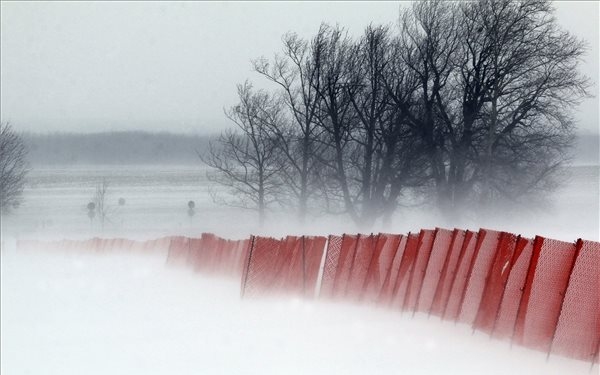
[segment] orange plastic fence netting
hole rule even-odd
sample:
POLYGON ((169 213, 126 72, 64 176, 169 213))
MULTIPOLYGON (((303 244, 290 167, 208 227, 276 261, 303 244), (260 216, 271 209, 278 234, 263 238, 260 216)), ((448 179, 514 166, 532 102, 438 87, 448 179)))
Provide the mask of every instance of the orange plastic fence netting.
POLYGON ((277 289, 276 284, 280 271, 277 266, 279 262, 278 256, 280 246, 282 241, 273 238, 257 237, 253 237, 251 241, 251 248, 249 252, 248 264, 242 282, 242 296, 251 296, 268 294, 271 291, 277 289))
POLYGON ((379 235, 359 235, 351 263, 350 267, 350 271, 344 294, 346 298, 355 301, 359 301, 362 299, 366 285, 369 269, 372 259, 377 251, 379 235))
POLYGON ((430 311, 431 314, 442 316, 449 299, 452 285, 458 264, 460 253, 465 238, 466 232, 462 230, 455 229, 452 234, 452 238, 448 249, 448 253, 445 257, 445 260, 441 270, 438 285, 435 292, 434 297, 430 311))
POLYGON ((500 237, 501 233, 496 231, 481 229, 478 235, 478 239, 469 269, 467 284, 462 297, 461 307, 458 320, 465 323, 470 324, 474 323, 479 307, 486 281, 487 274, 495 255, 500 237))
POLYGON ((351 271, 352 263, 358 244, 360 235, 344 235, 343 238, 339 255, 335 276, 333 280, 333 284, 331 289, 331 293, 328 297, 335 299, 339 299, 344 297, 351 271))
POLYGON ((509 266, 508 274, 493 329, 493 336, 499 338, 512 338, 516 321, 518 311, 521 300, 533 250, 533 240, 524 238, 518 238, 516 242, 512 260, 509 266))
POLYGON ((17 240, 16 245, 18 251, 45 251, 78 254, 76 253, 97 252, 149 252, 168 249, 171 240, 170 236, 146 241, 137 241, 121 238, 112 238, 108 239, 100 238, 94 238, 83 240, 63 240, 49 241, 27 240, 17 240))
POLYGON ((469 270, 476 247, 478 235, 476 232, 467 231, 465 235, 464 239, 458 259, 458 266, 453 278, 450 281, 450 293, 442 317, 449 320, 457 320, 460 312, 463 294, 466 289, 469 276, 469 270))
POLYGON ((364 302, 371 303, 376 303, 384 292, 391 295, 390 278, 390 270, 393 265, 393 261, 398 250, 401 242, 404 237, 400 235, 386 234, 378 234, 377 244, 372 255, 365 280, 363 293, 361 298, 364 302))
MULTIPOLYGON (((390 302, 391 308, 404 309, 406 299, 408 292, 410 274, 413 269, 419 245, 419 235, 413 234, 409 234, 405 242, 405 247, 400 261, 397 270, 392 270, 391 272, 395 273, 395 280, 392 292, 392 297, 390 302)), ((396 258, 393 262, 396 263, 396 258)))
POLYGON ((487 273, 486 279, 484 281, 484 288, 473 326, 477 329, 491 334, 494 328, 505 287, 512 265, 515 247, 518 237, 510 233, 502 232, 498 241, 494 257, 487 273))
POLYGON ((440 280, 446 259, 449 253, 454 232, 440 228, 435 231, 435 237, 429 257, 428 262, 419 297, 417 309, 423 312, 431 312, 434 299, 440 280))
POLYGON ((390 306, 393 301, 396 283, 398 276, 398 271, 400 267, 406 247, 408 236, 397 236, 392 240, 388 240, 390 251, 391 263, 387 269, 382 285, 375 302, 379 305, 384 306, 390 306))
POLYGON ((183 264, 191 267, 194 271, 205 274, 232 277, 241 277, 247 254, 249 241, 247 240, 227 240, 209 233, 203 233, 200 238, 190 238, 172 237, 167 260, 168 264, 183 264))
POLYGON ((414 265, 411 270, 410 277, 408 281, 407 292, 404 305, 404 309, 412 311, 416 311, 419 297, 424 279, 436 232, 435 230, 421 230, 419 236, 419 242, 416 257, 414 261, 414 265))
POLYGON ((425 229, 413 234, 364 234, 321 237, 291 236, 281 239, 253 236, 248 239, 231 241, 206 232, 199 238, 176 236, 147 241, 94 238, 82 241, 66 240, 46 242, 27 240, 17 240, 17 251, 45 250, 72 253, 104 253, 114 251, 148 253, 159 250, 167 250, 167 264, 184 265, 197 272, 241 280, 241 296, 246 297, 269 296, 281 294, 375 304, 393 309, 437 315, 444 319, 465 323, 496 338, 509 339, 514 343, 538 350, 588 361, 598 361, 600 342, 600 243, 582 240, 572 243, 538 237, 532 240, 512 233, 481 229, 477 232, 436 228, 432 230, 425 229))
POLYGON ((328 238, 323 271, 322 272, 322 277, 320 289, 320 297, 331 297, 333 293, 334 282, 338 266, 342 245, 345 235, 341 236, 335 236, 331 235, 328 238))
POLYGON ((515 343, 543 351, 549 351, 556 326, 558 322, 562 303, 576 255, 576 248, 575 244, 540 237, 536 237, 533 247, 533 253, 520 304, 515 327, 515 333, 513 339, 515 343))
POLYGON ((578 255, 571 273, 567 290, 563 300, 562 307, 551 348, 554 353, 585 360, 598 360, 598 349, 600 345, 600 278, 598 274, 598 267, 600 267, 600 243, 580 240, 577 244, 578 250, 578 255))
POLYGON ((245 271, 242 278, 242 296, 262 296, 278 294, 294 294, 309 297, 314 295, 319 274, 321 260, 326 239, 322 237, 301 237, 289 236, 281 240, 270 238, 255 236, 252 239, 245 271))
POLYGON ((317 236, 304 236, 304 257, 303 255, 304 263, 304 296, 312 298, 315 297, 318 292, 318 283, 321 269, 320 269, 327 239, 325 237, 317 236))

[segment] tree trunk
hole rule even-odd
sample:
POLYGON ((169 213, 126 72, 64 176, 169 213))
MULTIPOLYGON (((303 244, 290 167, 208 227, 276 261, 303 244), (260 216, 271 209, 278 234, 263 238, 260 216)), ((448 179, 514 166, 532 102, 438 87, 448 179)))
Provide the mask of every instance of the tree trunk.
POLYGON ((301 224, 304 224, 306 219, 308 198, 308 186, 309 172, 308 163, 310 156, 310 135, 308 126, 303 138, 302 149, 302 162, 300 180, 300 191, 298 213, 298 219, 301 224))
POLYGON ((263 228, 265 220, 265 201, 264 182, 264 178, 262 169, 259 173, 258 194, 258 210, 259 228, 263 228))

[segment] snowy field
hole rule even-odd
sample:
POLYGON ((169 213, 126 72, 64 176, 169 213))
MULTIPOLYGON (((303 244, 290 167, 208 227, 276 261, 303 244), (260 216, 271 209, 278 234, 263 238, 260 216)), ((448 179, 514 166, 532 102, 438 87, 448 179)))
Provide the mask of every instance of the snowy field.
POLYGON ((244 238, 253 233, 271 234, 279 236, 290 234, 320 234, 383 231, 394 233, 404 233, 434 226, 477 230, 481 227, 508 231, 529 236, 540 235, 570 241, 580 237, 591 240, 599 240, 599 169, 598 165, 573 167, 566 170, 570 181, 553 194, 546 204, 533 208, 524 208, 517 211, 495 213, 486 218, 468 217, 448 221, 426 206, 400 208, 389 227, 357 228, 346 216, 324 216, 311 218, 308 224, 301 226, 285 213, 273 213, 267 220, 265 228, 258 228, 255 212, 217 205, 212 201, 209 191, 212 187, 206 178, 206 170, 199 166, 162 167, 148 166, 106 166, 33 169, 28 177, 22 206, 1 224, 4 234, 24 238, 36 238, 43 236, 53 238, 87 238, 95 236, 124 236, 132 238, 151 238, 175 234, 198 235, 203 232, 212 232, 228 238, 244 238), (98 222, 91 223, 87 216, 86 205, 93 198, 96 184, 104 178, 109 184, 107 199, 110 215, 103 231, 98 222), (191 221, 187 215, 187 203, 190 199, 196 202, 196 214, 191 221), (119 198, 125 198, 124 207, 117 204, 119 198))
POLYGON ((2 375, 29 374, 287 374, 585 374, 597 373, 597 365, 592 369, 589 363, 544 354, 494 340, 465 326, 440 321, 437 317, 416 316, 372 308, 288 300, 240 301, 238 283, 205 279, 188 270, 164 267, 164 254, 149 256, 16 254, 10 249, 4 251, 2 259, 2 375))
MULTIPOLYGON (((215 205, 210 198, 204 169, 195 168, 121 167, 70 168, 34 170, 29 176, 23 204, 15 214, 2 222, 1 283, 1 374, 401 374, 597 374, 599 366, 533 351, 495 340, 464 325, 442 322, 437 318, 349 305, 291 300, 240 301, 238 282, 206 279, 186 269, 164 267, 165 253, 150 255, 79 255, 49 254, 44 252, 16 253, 16 238, 56 239, 122 236, 135 239, 177 234, 196 235, 209 231, 225 237, 240 238, 258 232, 279 235, 300 233, 321 234, 358 231, 346 218, 319 217, 304 227, 275 214, 264 229, 258 230, 254 213, 215 205), (110 184, 108 202, 114 209, 104 230, 87 219, 85 206, 92 198, 96 183, 105 176, 110 184), (195 200, 198 214, 190 221, 186 213, 188 200, 195 200), (120 208, 116 203, 121 196, 127 203, 120 208)), ((474 218, 450 224, 422 208, 406 209, 397 215, 389 232, 399 233, 437 226, 476 229, 480 226, 530 235, 538 234, 573 242, 578 236, 598 241, 598 166, 573 168, 571 182, 553 195, 552 203, 535 211, 500 215, 483 223, 474 218)))

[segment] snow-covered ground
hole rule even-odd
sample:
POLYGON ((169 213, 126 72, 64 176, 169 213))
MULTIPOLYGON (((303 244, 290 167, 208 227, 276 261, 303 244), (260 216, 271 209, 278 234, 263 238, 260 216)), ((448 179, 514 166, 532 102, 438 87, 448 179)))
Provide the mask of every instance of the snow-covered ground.
POLYGON ((275 213, 267 218, 266 227, 259 229, 255 212, 218 205, 212 201, 208 190, 217 188, 206 180, 206 169, 200 166, 161 167, 157 166, 82 166, 33 169, 28 177, 22 206, 2 223, 3 233, 20 237, 85 238, 96 236, 123 236, 131 238, 155 238, 160 236, 176 234, 198 235, 203 232, 212 232, 228 238, 244 238, 253 232, 280 236, 288 234, 319 234, 381 231, 400 233, 438 226, 450 228, 456 227, 477 230, 481 227, 509 231, 527 236, 540 235, 572 242, 579 237, 598 241, 600 234, 599 200, 600 195, 599 178, 600 166, 574 166, 567 170, 568 182, 553 194, 546 204, 535 208, 523 207, 512 211, 497 211, 485 217, 464 217, 449 221, 427 206, 403 207, 398 210, 390 227, 357 228, 346 216, 331 216, 311 217, 307 224, 301 226, 290 217, 289 212, 275 213), (95 187, 104 177, 109 184, 107 202, 110 212, 105 228, 101 230, 98 220, 90 224, 85 206, 93 198, 95 187), (191 221, 187 215, 187 204, 190 199, 196 202, 196 214, 191 221), (117 204, 119 198, 125 198, 124 207, 117 204))
POLYGON ((68 255, 41 253, 17 253, 9 247, 2 251, 1 372, 6 375, 35 374, 51 375, 86 374, 382 374, 592 374, 599 370, 588 363, 533 351, 494 340, 465 326, 441 321, 437 318, 364 307, 289 299, 253 301, 239 299, 239 283, 205 278, 186 269, 165 267, 164 254, 148 255, 68 255))
MULTIPOLYGON (((495 340, 464 325, 441 322, 437 317, 415 316, 360 306, 294 300, 240 301, 239 282, 206 279, 185 269, 164 267, 164 253, 151 256, 117 255, 60 255, 42 251, 26 254, 15 252, 16 238, 46 239, 103 237, 152 238, 176 234, 196 235, 210 231, 224 237, 241 238, 257 232, 278 235, 303 233, 321 234, 359 231, 344 217, 316 217, 303 227, 287 217, 273 215, 262 230, 258 228, 254 213, 216 205, 211 199, 203 168, 119 167, 34 169, 29 176, 21 208, 2 221, 1 282, 1 373, 10 374, 361 374, 591 374, 599 370, 588 363, 532 351, 495 340), (85 205, 91 200, 96 185, 104 176, 110 184, 108 202, 112 211, 105 229, 87 219, 85 205), (187 217, 187 201, 195 200, 198 214, 191 220, 187 217), (125 206, 117 206, 119 197, 127 200, 125 206)), ((472 218, 450 223, 423 207, 401 209, 389 228, 370 228, 399 234, 427 227, 493 228, 532 236, 537 234, 568 241, 581 237, 592 240, 599 239, 599 166, 574 167, 568 184, 554 194, 551 204, 540 209, 500 215, 483 220, 472 218)))

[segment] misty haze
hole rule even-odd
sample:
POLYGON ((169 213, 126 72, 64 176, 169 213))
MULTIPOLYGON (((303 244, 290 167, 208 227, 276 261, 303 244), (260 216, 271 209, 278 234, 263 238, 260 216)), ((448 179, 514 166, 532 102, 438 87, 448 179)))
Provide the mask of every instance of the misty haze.
POLYGON ((600 340, 600 296, 590 285, 600 277, 600 252, 599 3, 593 2, 481 0, 470 2, 35 2, 3 1, 1 5, 1 65, 0 186, 2 374, 335 373, 496 374, 587 374, 598 371, 600 340))

